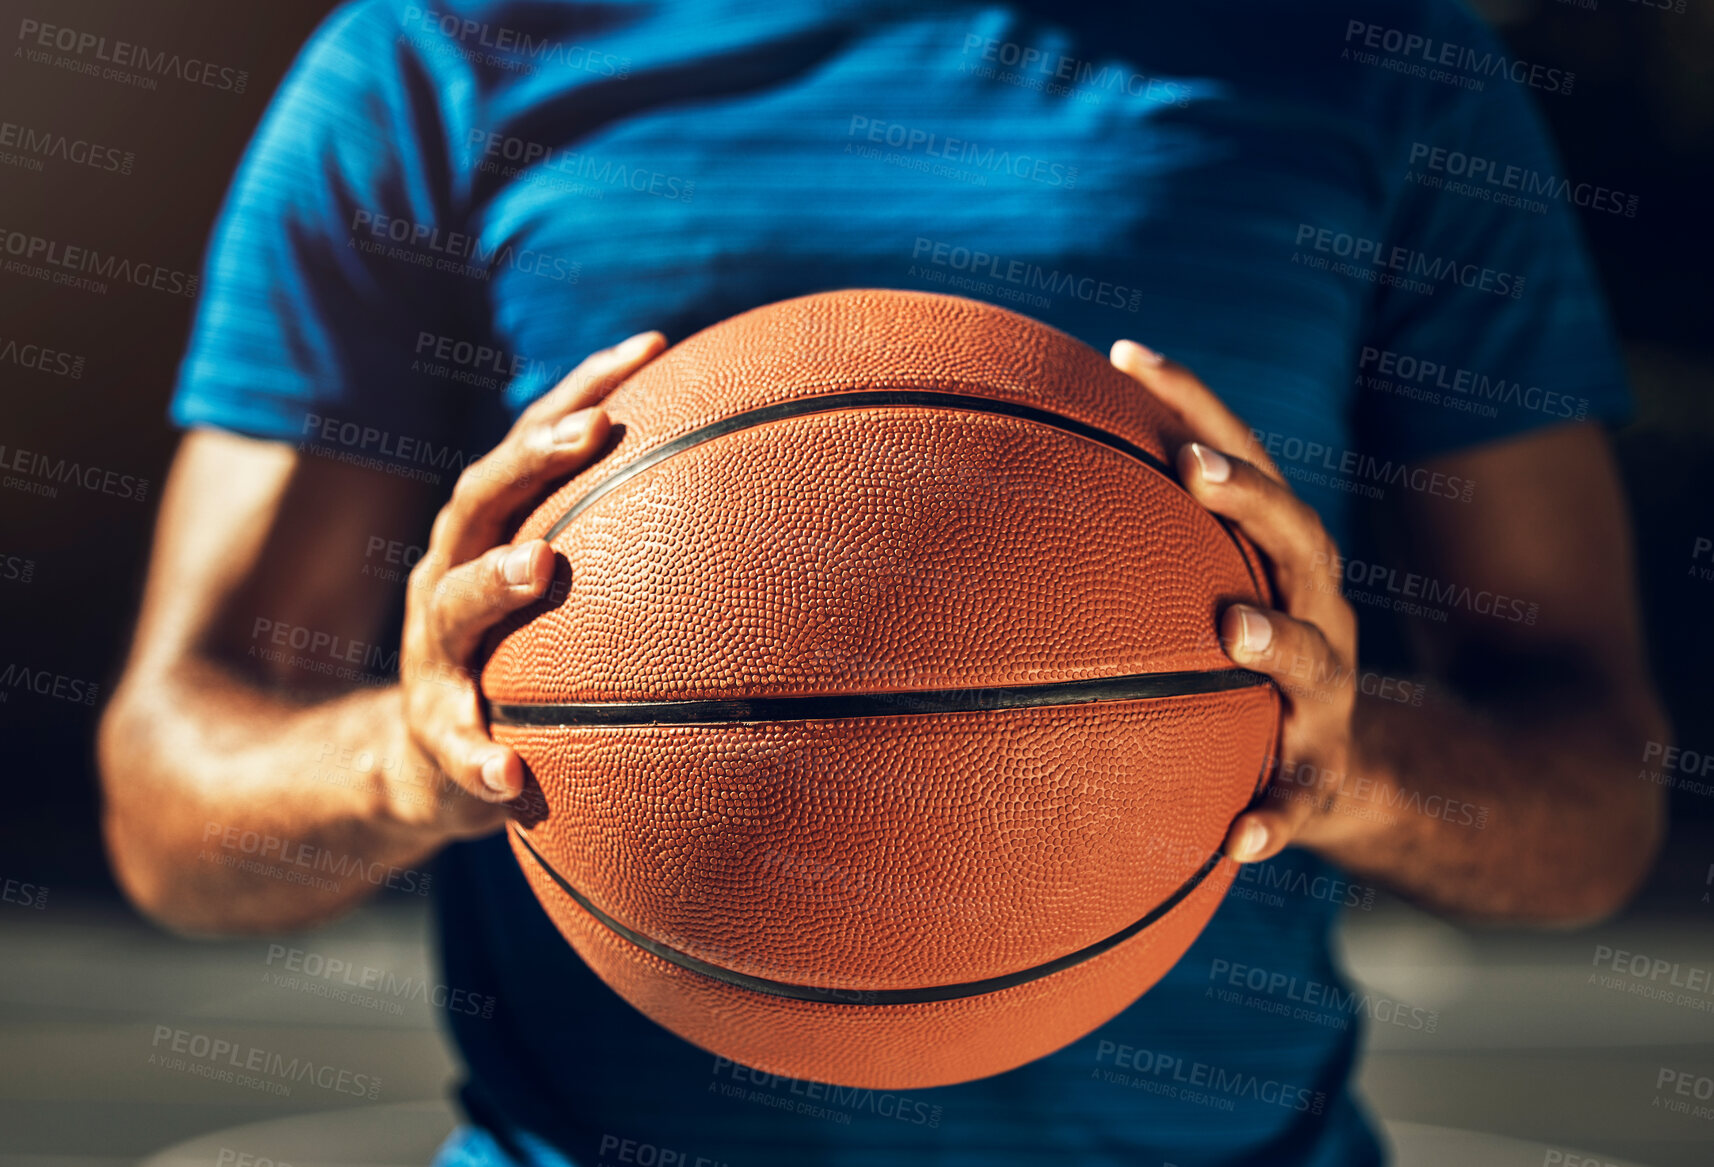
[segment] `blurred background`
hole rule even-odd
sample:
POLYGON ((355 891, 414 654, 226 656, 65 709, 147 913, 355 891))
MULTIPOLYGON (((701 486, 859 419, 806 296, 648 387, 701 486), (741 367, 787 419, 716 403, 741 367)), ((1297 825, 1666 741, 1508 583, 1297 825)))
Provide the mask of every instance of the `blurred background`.
MULTIPOLYGON (((353 1162, 398 1162, 399 1139, 417 1139, 426 1155, 451 1121, 443 1100, 454 1070, 430 1005, 409 993, 345 1001, 281 974, 298 953, 388 971, 398 982, 429 976, 424 900, 394 893, 314 937, 197 942, 169 938, 136 918, 114 889, 100 845, 91 730, 127 643, 160 484, 177 440, 163 416, 194 301, 116 282, 103 295, 0 272, 1 347, 0 447, 67 453, 113 474, 106 490, 61 486, 53 497, 0 488, 0 669, 44 670, 63 679, 58 697, 0 684, 0 736, 10 774, 0 845, 0 1167, 107 1167, 202 1137, 157 1162, 264 1164, 282 1118, 324 1110, 353 1162), (274 1049, 341 1053, 382 1078, 381 1104, 314 1088, 278 1098, 152 1066, 151 1035, 164 1023, 274 1049)), ((1714 776, 1697 772, 1714 746, 1714 334, 1710 322, 1714 235, 1707 220, 1714 180, 1714 3, 1672 0, 1495 0, 1479 5, 1520 56, 1576 70, 1575 99, 1541 101, 1572 177, 1640 196, 1636 218, 1585 212, 1582 221, 1627 349, 1639 415, 1615 437, 1628 488, 1652 665, 1685 753, 1676 772, 1637 760, 1672 786, 1672 836, 1647 888, 1624 917, 1586 932, 1545 934, 1461 930, 1387 901, 1350 914, 1343 931, 1347 961, 1363 984, 1441 1014, 1434 1034, 1371 1024, 1360 1082, 1413 1161, 1577 1163, 1576 1154, 1678 1167, 1714 1162, 1714 1110, 1684 1113, 1661 1104, 1663 1067, 1714 1076, 1714 776), (1640 953, 1678 970, 1658 979, 1595 976, 1601 951, 1640 953), (1641 991, 1701 971, 1701 1008, 1641 991), (1471 1144, 1458 1130, 1499 1136, 1471 1144)), ((248 72, 242 93, 167 83, 148 93, 6 55, 0 75, 0 200, 6 227, 194 273, 235 161, 298 46, 333 5, 316 0, 238 6, 216 0, 6 0, 7 30, 33 18, 159 45, 248 72), (61 132, 105 149, 89 164, 11 152, 7 125, 61 132)))

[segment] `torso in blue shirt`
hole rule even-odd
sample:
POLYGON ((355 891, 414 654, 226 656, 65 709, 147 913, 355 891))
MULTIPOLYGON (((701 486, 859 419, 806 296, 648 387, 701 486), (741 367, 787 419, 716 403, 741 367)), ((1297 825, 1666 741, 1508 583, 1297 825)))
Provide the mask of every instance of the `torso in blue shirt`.
MULTIPOLYGON (((1476 91, 1353 58, 1353 20, 1493 49, 1472 17, 1438 0, 1351 4, 1155 3, 1118 6, 852 3, 770 4, 363 3, 338 12, 307 49, 258 134, 218 228, 174 416, 438 475, 489 448, 518 410, 589 352, 649 327, 677 338, 752 306, 821 289, 874 285, 964 294, 1014 307, 1099 347, 1132 336, 1193 367, 1248 422, 1344 545, 1353 501, 1422 488, 1408 471, 1430 455, 1570 417, 1543 407, 1542 386, 1599 418, 1622 407, 1619 371, 1568 213, 1531 214, 1423 187, 1411 162, 1417 145, 1452 146, 1552 172, 1554 161, 1520 87, 1494 74, 1476 91), (1538 389, 1476 410, 1477 391, 1423 373, 1423 364, 1538 389), (1404 268, 1363 259, 1407 248, 1404 268)), ((958 1086, 893 1092, 835 1090, 728 1065, 646 1020, 589 972, 537 907, 503 841, 451 848, 438 881, 446 983, 499 1001, 491 1017, 448 1014, 470 1075, 462 1096, 473 1125, 444 1155, 447 1162, 727 1164, 1354 1164, 1379 1157, 1347 1090, 1362 1009, 1290 1009, 1292 992, 1343 1001, 1327 938, 1337 912, 1364 893, 1304 852, 1246 870, 1197 944, 1160 984, 1099 1031, 1014 1072, 958 1086), (1230 993, 1232 966, 1265 968, 1273 991, 1230 993)))

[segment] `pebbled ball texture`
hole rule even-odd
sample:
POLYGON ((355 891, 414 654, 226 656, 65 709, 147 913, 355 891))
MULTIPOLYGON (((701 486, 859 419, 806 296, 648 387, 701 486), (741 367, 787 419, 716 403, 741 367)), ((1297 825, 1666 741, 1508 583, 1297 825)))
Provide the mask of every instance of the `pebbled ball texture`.
MULTIPOLYGON (((953 297, 868 289, 803 297, 748 312, 687 339, 631 378, 606 403, 619 435, 606 456, 563 486, 521 525, 518 538, 541 537, 592 487, 605 491, 551 539, 559 560, 554 597, 505 624, 482 671, 483 692, 493 705, 697 701, 942 692, 1231 669, 1216 636, 1216 614, 1234 600, 1270 603, 1260 560, 1156 467, 1105 442, 1034 419, 973 410, 869 403, 738 427, 608 481, 665 444, 752 409, 831 394, 900 389, 965 395, 1047 411, 1137 446, 1167 465, 1184 435, 1152 396, 1082 343, 1013 312, 953 297)), ((1171 968, 1205 925, 1233 877, 1229 860, 1163 911, 1217 850, 1232 819, 1256 794, 1279 730, 1278 691, 1259 685, 1213 692, 1002 709, 670 724, 493 726, 526 760, 535 783, 511 843, 543 907, 593 971, 646 1015, 704 1049, 767 1072, 849 1086, 893 1089, 948 1084, 1002 1072, 1075 1041, 1125 1008, 1171 968), (648 952, 580 906, 522 845, 521 838, 606 917, 679 954, 737 975, 839 992, 836 1000, 798 1000, 731 983, 648 952), (953 985, 1036 970, 1115 935, 1158 909, 1161 917, 1099 954, 1011 986, 933 1002, 876 1002, 865 994, 953 985)))

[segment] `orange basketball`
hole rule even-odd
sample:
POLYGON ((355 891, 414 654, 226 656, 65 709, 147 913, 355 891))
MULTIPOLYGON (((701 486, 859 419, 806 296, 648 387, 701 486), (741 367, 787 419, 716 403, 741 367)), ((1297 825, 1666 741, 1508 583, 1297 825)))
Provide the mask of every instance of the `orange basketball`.
POLYGON ((864 1088, 928 1087, 993 1075, 1054 1051, 1120 1013, 1173 966, 1213 914, 1234 873, 1219 849, 1229 824, 1263 785, 1280 718, 1276 688, 1222 654, 1216 616, 1230 602, 1270 603, 1258 556, 1174 481, 1175 422, 1150 394, 1078 340, 1001 308, 943 295, 864 290, 809 296, 751 311, 688 338, 627 381, 607 402, 618 435, 605 457, 563 486, 521 526, 519 538, 547 537, 560 560, 551 598, 506 626, 481 675, 495 738, 519 750, 539 786, 509 838, 531 886, 562 933, 605 982, 647 1016, 703 1049, 770 1073, 864 1088))

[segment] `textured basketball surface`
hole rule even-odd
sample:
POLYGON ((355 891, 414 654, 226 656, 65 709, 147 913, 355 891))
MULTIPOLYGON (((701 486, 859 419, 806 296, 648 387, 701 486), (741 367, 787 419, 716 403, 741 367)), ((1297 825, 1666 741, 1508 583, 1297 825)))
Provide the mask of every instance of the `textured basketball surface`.
POLYGON ((1180 489, 1167 467, 1182 434, 1148 393, 1084 344, 1017 314, 955 297, 853 290, 758 308, 687 339, 618 388, 607 404, 620 435, 606 456, 562 488, 524 523, 518 537, 548 537, 559 558, 555 597, 507 625, 482 673, 494 734, 523 755, 541 792, 510 838, 522 868, 555 924, 602 979, 648 1016, 701 1047, 764 1071, 851 1086, 898 1088, 947 1084, 1002 1072, 1073 1042, 1125 1008, 1170 968, 1209 920, 1233 874, 1218 851, 1230 821, 1257 793, 1279 724, 1278 692, 1257 675, 1233 668, 1217 641, 1217 613, 1231 601, 1269 602, 1255 554, 1180 489))

